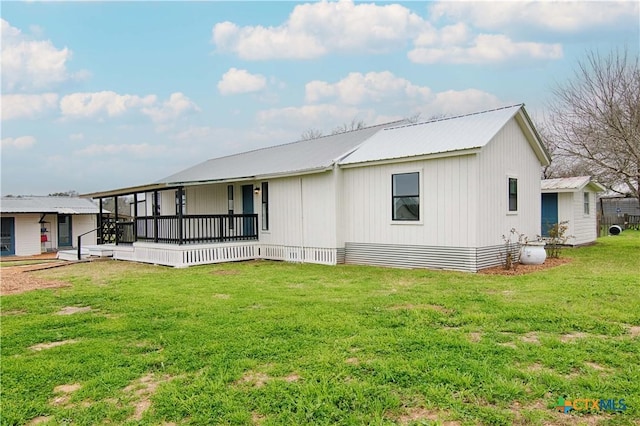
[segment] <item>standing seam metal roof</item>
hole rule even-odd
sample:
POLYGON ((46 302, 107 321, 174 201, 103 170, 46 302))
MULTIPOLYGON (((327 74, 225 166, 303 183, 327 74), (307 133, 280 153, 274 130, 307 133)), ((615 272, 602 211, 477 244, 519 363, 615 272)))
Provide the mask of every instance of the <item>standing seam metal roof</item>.
POLYGON ((92 201, 87 199, 74 197, 44 197, 29 196, 27 197, 2 197, 0 205, 0 211, 3 213, 47 213, 70 214, 95 214, 99 213, 99 207, 95 205, 92 201))
POLYGON ((387 128, 377 133, 367 140, 360 148, 343 159, 340 164, 351 164, 394 159, 480 148, 487 144, 498 132, 524 105, 520 104, 512 106, 481 112, 414 124, 387 128))
POLYGON ((374 134, 386 127, 397 125, 403 121, 397 121, 391 123, 383 124, 338 134, 250 151, 229 156, 211 159, 158 181, 157 183, 176 184, 191 182, 202 182, 300 173, 317 170, 327 169, 333 166, 337 161, 357 147, 374 134))
POLYGON ((594 186, 594 188, 600 191, 604 191, 606 189, 596 182, 592 182, 590 176, 580 176, 576 177, 558 178, 541 180, 541 190, 547 192, 580 190, 590 184, 594 186))

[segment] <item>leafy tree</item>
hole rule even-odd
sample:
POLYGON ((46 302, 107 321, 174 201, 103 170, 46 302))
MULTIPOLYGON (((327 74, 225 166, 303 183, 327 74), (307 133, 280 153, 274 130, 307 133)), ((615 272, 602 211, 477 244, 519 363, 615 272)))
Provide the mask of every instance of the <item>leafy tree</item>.
POLYGON ((625 49, 618 49, 606 55, 591 51, 579 62, 573 78, 553 89, 554 99, 549 106, 546 127, 548 140, 554 145, 559 162, 565 162, 565 168, 574 168, 585 174, 593 175, 604 185, 614 191, 628 194, 640 200, 640 71, 638 55, 633 56, 625 49))

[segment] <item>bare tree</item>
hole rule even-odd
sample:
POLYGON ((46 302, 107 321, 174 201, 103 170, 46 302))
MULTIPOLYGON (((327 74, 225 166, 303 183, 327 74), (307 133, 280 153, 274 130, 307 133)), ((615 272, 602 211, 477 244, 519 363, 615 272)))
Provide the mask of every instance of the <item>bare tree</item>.
POLYGON ((312 128, 310 128, 306 130, 301 134, 301 140, 307 140, 316 139, 322 137, 323 135, 322 131, 312 128))
POLYGON ((613 191, 627 193, 640 200, 640 72, 638 56, 631 56, 625 49, 614 51, 604 56, 596 52, 589 52, 584 60, 580 61, 573 78, 563 85, 559 85, 553 92, 555 99, 549 106, 546 123, 547 137, 555 147, 557 154, 564 162, 598 178, 600 182, 613 191))
POLYGON ((359 130, 367 126, 363 120, 358 120, 355 118, 349 123, 345 123, 333 129, 331 133, 333 135, 355 130, 359 130))

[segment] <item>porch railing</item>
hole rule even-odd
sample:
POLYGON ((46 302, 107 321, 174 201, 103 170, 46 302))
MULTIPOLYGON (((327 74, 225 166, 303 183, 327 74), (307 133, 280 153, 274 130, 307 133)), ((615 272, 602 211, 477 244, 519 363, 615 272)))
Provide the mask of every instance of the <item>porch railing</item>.
POLYGON ((241 214, 239 215, 183 215, 181 221, 178 215, 166 216, 152 216, 138 217, 130 222, 117 222, 117 239, 119 243, 131 243, 135 241, 147 241, 164 243, 181 244, 213 242, 224 242, 250 240, 258 240, 258 214, 241 214))

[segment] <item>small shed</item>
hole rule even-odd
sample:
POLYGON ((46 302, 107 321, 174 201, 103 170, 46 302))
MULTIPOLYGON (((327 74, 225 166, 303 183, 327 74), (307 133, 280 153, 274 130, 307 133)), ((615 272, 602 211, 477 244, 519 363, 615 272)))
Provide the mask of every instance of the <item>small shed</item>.
MULTIPOLYGON (((0 204, 1 224, 0 255, 4 256, 8 255, 27 256, 53 251, 63 248, 70 248, 74 246, 75 237, 96 228, 99 209, 91 200, 74 197, 31 196, 22 196, 18 197, 2 197, 0 204)), ((96 232, 87 235, 83 241, 87 244, 96 244, 96 232)))
POLYGON ((567 243, 571 245, 581 245, 591 243, 597 239, 597 210, 596 201, 597 193, 605 191, 604 187, 587 176, 573 177, 542 180, 541 187, 542 196, 541 209, 541 228, 543 236, 548 236, 550 227, 557 223, 566 221, 568 228, 566 234, 573 237, 567 243))

